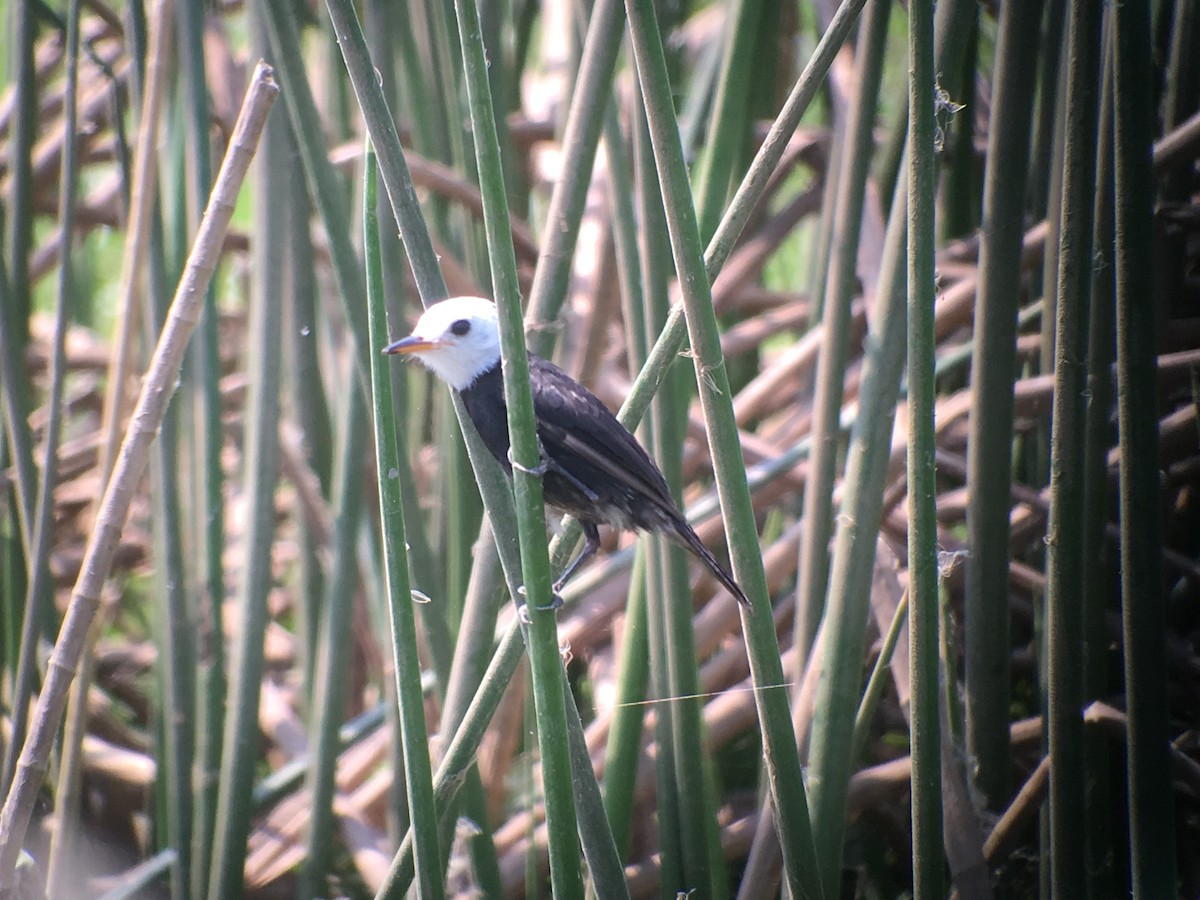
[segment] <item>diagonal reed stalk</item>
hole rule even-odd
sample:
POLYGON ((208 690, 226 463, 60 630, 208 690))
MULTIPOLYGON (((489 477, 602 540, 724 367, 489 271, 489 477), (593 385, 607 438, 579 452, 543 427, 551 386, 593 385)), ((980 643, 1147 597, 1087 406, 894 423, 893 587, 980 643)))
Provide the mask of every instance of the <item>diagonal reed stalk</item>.
POLYGON ((150 447, 166 407, 189 338, 199 316, 200 300, 210 279, 224 234, 232 215, 234 198, 252 159, 267 116, 278 91, 269 68, 261 65, 255 72, 200 229, 147 376, 105 496, 50 664, 30 733, 25 740, 13 785, 0 812, 0 890, 11 890, 15 866, 67 696, 111 564, 135 488, 147 465, 150 447))

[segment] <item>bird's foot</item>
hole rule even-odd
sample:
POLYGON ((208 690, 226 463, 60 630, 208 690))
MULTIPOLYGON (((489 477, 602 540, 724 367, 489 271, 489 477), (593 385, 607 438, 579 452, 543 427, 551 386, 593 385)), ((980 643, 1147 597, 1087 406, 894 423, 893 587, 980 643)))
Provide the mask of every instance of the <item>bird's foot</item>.
MULTIPOLYGON (((564 605, 564 601, 559 592, 559 586, 555 585, 552 589, 552 595, 551 602, 545 606, 534 607, 540 612, 550 612, 558 610, 564 605)), ((532 621, 527 603, 519 603, 517 612, 520 619, 524 624, 529 625, 532 621)), ((518 588, 518 595, 522 598, 526 596, 526 590, 523 585, 518 588)))
POLYGON ((517 462, 513 457, 512 448, 510 447, 507 453, 508 460, 512 468, 534 477, 543 477, 549 469, 549 463, 547 459, 543 457, 539 465, 533 468, 525 466, 517 462))

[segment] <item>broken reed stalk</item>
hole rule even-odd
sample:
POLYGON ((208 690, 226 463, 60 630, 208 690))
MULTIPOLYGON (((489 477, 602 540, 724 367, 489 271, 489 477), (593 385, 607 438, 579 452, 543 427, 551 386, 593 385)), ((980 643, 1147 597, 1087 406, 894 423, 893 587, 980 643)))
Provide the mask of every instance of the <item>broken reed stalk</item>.
POLYGON ((23 747, 13 784, 0 812, 0 895, 13 889, 14 870, 70 688, 81 657, 90 624, 99 608, 100 594, 111 567, 132 499, 148 463, 150 449, 174 390, 186 346, 200 316, 203 298, 218 260, 237 197, 278 90, 271 68, 260 62, 255 71, 225 157, 149 369, 101 507, 53 654, 31 729, 23 747))

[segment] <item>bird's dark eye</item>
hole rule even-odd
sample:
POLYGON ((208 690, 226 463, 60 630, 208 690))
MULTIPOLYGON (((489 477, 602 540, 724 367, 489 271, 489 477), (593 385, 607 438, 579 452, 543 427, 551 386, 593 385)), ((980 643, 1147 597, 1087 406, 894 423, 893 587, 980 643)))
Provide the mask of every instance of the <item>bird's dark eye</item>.
POLYGON ((461 319, 454 322, 450 328, 451 333, 457 336, 464 336, 470 331, 470 322, 466 319, 461 319))

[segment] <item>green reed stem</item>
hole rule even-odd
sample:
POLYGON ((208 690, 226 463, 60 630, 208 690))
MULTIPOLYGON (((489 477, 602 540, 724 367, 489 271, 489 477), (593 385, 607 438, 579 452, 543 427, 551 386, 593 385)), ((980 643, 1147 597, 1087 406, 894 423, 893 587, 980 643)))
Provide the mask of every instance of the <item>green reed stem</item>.
MULTIPOLYGON (((541 238, 541 253, 530 292, 527 318, 538 327, 554 322, 565 299, 597 147, 605 118, 604 111, 610 100, 613 74, 622 39, 624 18, 622 0, 597 0, 592 12, 562 141, 564 152, 561 177, 555 182, 541 238)), ((549 358, 557 330, 550 328, 536 328, 530 336, 530 350, 549 358)))
POLYGON ((752 99, 749 95, 753 70, 753 55, 759 39, 759 22, 764 6, 759 0, 737 0, 726 13, 727 19, 725 45, 709 126, 706 150, 696 186, 698 219, 702 241, 710 239, 718 226, 722 208, 733 179, 733 167, 737 153, 745 143, 752 99))
POLYGON ((1048 732, 1051 759, 1050 800, 1051 881, 1056 898, 1082 897, 1086 894, 1085 831, 1079 827, 1085 816, 1082 706, 1084 698, 1082 632, 1083 628, 1082 563, 1083 476, 1088 295, 1090 275, 1100 36, 1102 9, 1098 3, 1072 2, 1068 30, 1068 73, 1061 225, 1058 252, 1057 307, 1055 321, 1055 385, 1051 445, 1050 515, 1048 525, 1047 593, 1049 660, 1048 732))
MULTIPOLYGON (((278 441, 280 410, 281 306, 278 259, 264 275, 273 277, 274 284, 261 283, 251 297, 248 331, 254 338, 248 362, 249 390, 246 409, 245 468, 246 523, 242 556, 244 567, 238 606, 243 618, 235 632, 230 684, 231 705, 225 718, 222 759, 216 810, 216 823, 208 887, 211 900, 242 896, 246 843, 250 828, 253 778, 259 760, 258 715, 264 663, 263 639, 269 616, 266 602, 273 583, 272 552, 275 524, 275 492, 278 468, 278 441)), ((278 165, 274 159, 264 155, 259 161, 259 179, 267 174, 262 168, 278 165)))
MULTIPOLYGON (((754 683, 761 688, 785 683, 748 488, 711 295, 711 289, 675 117, 667 68, 653 5, 647 0, 627 0, 627 15, 661 185, 674 258, 681 286, 696 375, 735 574, 756 607, 752 612, 741 611, 754 683)), ((777 816, 789 885, 796 895, 820 897, 806 797, 786 695, 781 689, 756 692, 769 780, 777 810, 787 810, 787 815, 777 816)))
POLYGON ((908 408, 908 544, 910 615, 911 716, 910 721, 914 899, 937 898, 943 895, 942 806, 940 735, 938 545, 934 415, 935 407, 935 193, 936 189, 934 99, 933 0, 911 0, 908 13, 909 50, 908 305, 908 369, 910 389, 908 408))
MULTIPOLYGON (((399 706, 410 819, 413 829, 419 877, 418 896, 443 897, 441 854, 437 840, 437 812, 434 799, 414 616, 411 604, 402 490, 406 487, 396 475, 401 461, 389 375, 384 357, 372 353, 372 379, 375 395, 374 416, 380 504, 384 534, 384 547, 397 697, 399 706)), ((383 272, 377 252, 379 232, 375 157, 368 144, 364 176, 364 242, 366 253, 368 301, 370 307, 371 347, 383 346, 388 342, 384 306, 383 272)))
POLYGON ((1038 48, 1036 38, 1042 5, 1034 0, 1017 0, 1001 8, 985 181, 971 379, 973 410, 968 444, 967 585, 964 600, 967 749, 975 763, 973 777, 990 810, 1001 811, 1008 806, 1009 761, 1009 531, 1013 422, 1013 385, 1021 279, 1020 264, 1025 189, 1038 48))
POLYGON ((469 100, 491 266, 492 286, 499 313, 503 376, 513 464, 513 482, 526 606, 530 620, 526 635, 531 668, 545 799, 551 878, 556 897, 582 897, 570 758, 561 737, 566 729, 563 686, 555 614, 550 607, 552 599, 541 480, 536 474, 541 458, 529 378, 515 260, 513 255, 503 172, 496 135, 485 56, 477 10, 471 0, 456 0, 455 4, 469 100))
MULTIPOLYGON (((514 618, 501 640, 459 727, 455 731, 434 779, 435 800, 440 813, 445 811, 464 782, 493 715, 523 655, 523 641, 518 621, 514 618)), ((403 897, 414 876, 413 853, 413 832, 410 828, 400 846, 384 881, 376 895, 376 900, 403 897)))
MULTIPOLYGON (((871 583, 901 373, 905 357, 907 282, 907 226, 908 166, 901 165, 886 232, 874 309, 867 338, 858 410, 851 432, 845 463, 844 494, 835 539, 824 623, 823 652, 825 676, 818 685, 811 740, 809 778, 818 861, 825 891, 831 895, 837 888, 845 823, 846 798, 852 766, 845 749, 853 734, 855 716, 861 700, 861 667, 871 583)), ((934 23, 937 70, 955 71, 965 23, 974 12, 968 0, 939 3, 934 23)))
POLYGON ((833 529, 833 490, 841 441, 840 419, 847 363, 852 302, 856 291, 859 243, 869 165, 874 149, 874 132, 891 1, 873 0, 866 12, 858 37, 858 87, 851 107, 845 140, 846 153, 836 169, 838 173, 827 276, 822 280, 825 295, 816 301, 821 308, 822 346, 817 368, 812 430, 813 449, 804 498, 805 531, 800 546, 795 643, 807 654, 817 631, 824 606, 829 567, 829 544, 833 529))
POLYGON ((330 547, 331 558, 322 601, 313 682, 314 693, 309 699, 309 742, 314 756, 307 783, 312 796, 305 857, 296 896, 305 900, 327 894, 327 878, 333 859, 338 829, 334 813, 335 779, 339 749, 338 730, 343 717, 347 669, 353 638, 350 629, 353 613, 352 604, 360 581, 356 557, 356 546, 362 512, 362 458, 367 449, 368 418, 365 400, 356 381, 351 380, 339 417, 335 466, 331 499, 335 511, 330 547))
POLYGON ((1145 4, 1118 4, 1114 13, 1115 193, 1118 412, 1120 436, 1121 568, 1126 697, 1128 716, 1128 787, 1133 898, 1167 897, 1175 893, 1175 824, 1169 742, 1170 737, 1167 676, 1162 665, 1166 631, 1166 613, 1162 574, 1162 490, 1160 482, 1155 357, 1157 344, 1151 285, 1155 278, 1152 156, 1153 118, 1150 16, 1145 4))

